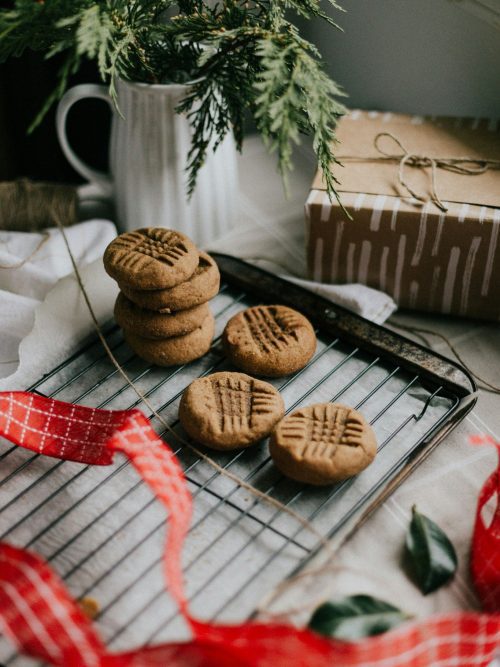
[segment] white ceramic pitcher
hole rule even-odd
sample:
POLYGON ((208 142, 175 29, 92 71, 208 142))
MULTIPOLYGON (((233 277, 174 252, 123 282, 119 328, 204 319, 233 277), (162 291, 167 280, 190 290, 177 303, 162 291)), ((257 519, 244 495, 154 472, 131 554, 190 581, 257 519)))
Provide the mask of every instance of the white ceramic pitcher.
POLYGON ((189 202, 186 192, 186 166, 191 137, 191 130, 186 116, 175 113, 175 108, 186 94, 188 86, 179 84, 153 85, 118 80, 117 84, 119 112, 115 109, 105 86, 90 84, 79 85, 68 90, 59 103, 56 122, 59 141, 66 158, 78 173, 101 190, 103 194, 114 198, 120 230, 128 230, 149 226, 162 226, 176 229, 185 233, 202 246, 225 232, 233 224, 238 185, 235 144, 231 135, 227 137, 215 153, 210 152, 198 175, 197 186, 189 202), (74 152, 68 142, 66 131, 67 114, 74 103, 85 98, 99 98, 108 102, 113 110, 110 146, 110 175, 95 170, 80 159, 74 152))

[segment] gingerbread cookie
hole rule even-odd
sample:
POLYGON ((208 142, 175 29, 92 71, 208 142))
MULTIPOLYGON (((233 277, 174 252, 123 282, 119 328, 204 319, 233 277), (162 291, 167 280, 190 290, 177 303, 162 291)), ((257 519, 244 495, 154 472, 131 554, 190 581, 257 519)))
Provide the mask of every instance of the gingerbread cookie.
POLYGON ((173 314, 165 314, 143 309, 132 302, 120 292, 115 303, 114 313, 116 321, 121 328, 142 337, 154 339, 185 335, 198 328, 209 314, 209 307, 207 303, 173 314))
POLYGON ((226 450, 248 446, 267 436, 284 414, 284 403, 278 391, 270 384, 241 373, 231 372, 219 372, 193 381, 185 391, 182 397, 179 410, 179 418, 185 430, 193 439, 215 449, 226 450))
POLYGON ((200 252, 198 265, 192 276, 184 282, 170 289, 145 291, 134 289, 124 284, 119 285, 124 294, 132 301, 143 308, 168 313, 194 307, 211 299, 218 293, 220 282, 220 275, 216 262, 206 253, 200 252))
POLYGON ((129 345, 142 359, 159 366, 169 366, 187 363, 204 355, 210 348, 214 336, 215 322, 213 315, 209 312, 202 325, 186 335, 154 340, 142 337, 128 331, 123 332, 125 339, 129 345))
POLYGON ((370 464, 376 455, 377 447, 375 435, 371 427, 361 414, 352 408, 340 404, 324 403, 301 408, 286 417, 277 425, 270 438, 270 452, 276 466, 287 476, 297 481, 317 485, 324 485, 343 480, 360 472, 370 464))
POLYGON ((237 314, 228 321, 223 334, 223 347, 228 357, 237 368, 249 373, 274 377, 290 374, 305 366, 314 353, 316 346, 316 338, 312 325, 303 315, 288 307, 279 305, 252 307, 237 314))
POLYGON ((170 288, 190 278, 198 266, 198 252, 194 244, 183 233, 163 228, 145 228, 120 235, 109 244, 104 253, 104 266, 108 274, 120 283, 135 289, 152 290, 170 288))

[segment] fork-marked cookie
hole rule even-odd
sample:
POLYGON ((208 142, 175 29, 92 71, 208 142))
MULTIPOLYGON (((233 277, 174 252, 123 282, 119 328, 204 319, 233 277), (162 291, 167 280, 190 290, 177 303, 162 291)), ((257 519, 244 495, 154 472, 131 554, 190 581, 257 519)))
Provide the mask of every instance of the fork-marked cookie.
POLYGON ((230 319, 223 332, 223 346, 227 356, 237 368, 249 373, 273 377, 285 375, 295 372, 305 366, 314 353, 316 346, 316 338, 312 325, 302 314, 288 307, 280 305, 264 305, 249 308, 237 314, 230 319))
POLYGON ((114 314, 116 322, 124 331, 130 331, 145 338, 158 339, 184 335, 194 330, 200 326, 209 313, 209 305, 205 303, 173 314, 166 314, 152 311, 141 308, 132 302, 120 292, 115 303, 114 314))
POLYGON ((143 308, 166 313, 174 312, 193 307, 210 300, 218 293, 220 282, 220 274, 215 260, 204 252, 200 252, 198 265, 192 276, 182 283, 169 289, 157 290, 138 290, 121 283, 119 285, 124 294, 132 301, 143 308))
POLYGON ((248 446, 267 436, 284 414, 284 403, 278 391, 270 384, 242 373, 230 372, 219 372, 193 381, 185 391, 180 402, 179 418, 186 432, 194 439, 214 449, 227 450, 248 446))
POLYGON ((377 447, 375 435, 371 427, 360 413, 345 405, 329 403, 320 403, 298 409, 283 419, 275 428, 270 439, 270 452, 276 466, 287 476, 297 481, 318 485, 324 485, 343 480, 360 472, 370 464, 376 455, 377 447))
POLYGON ((169 366, 188 363, 204 355, 210 348, 214 336, 215 324, 213 315, 210 311, 201 326, 186 335, 154 340, 139 336, 129 331, 124 332, 125 339, 129 345, 142 359, 159 366, 169 366))
POLYGON ((150 290, 170 288, 183 282, 192 276, 198 265, 199 254, 193 242, 182 233, 164 228, 144 228, 138 230, 121 234, 109 244, 104 253, 104 264, 106 272, 119 283, 135 289, 150 290))

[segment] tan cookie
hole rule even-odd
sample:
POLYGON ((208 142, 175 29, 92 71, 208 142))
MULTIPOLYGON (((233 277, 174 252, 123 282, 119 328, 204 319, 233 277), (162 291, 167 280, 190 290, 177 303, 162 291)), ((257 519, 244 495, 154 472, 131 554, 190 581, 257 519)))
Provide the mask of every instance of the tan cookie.
POLYGON ((194 307, 211 299, 218 293, 220 285, 220 274, 216 262, 206 253, 200 251, 198 266, 192 276, 184 282, 172 288, 163 290, 137 290, 120 283, 120 287, 126 296, 132 301, 143 308, 168 313, 194 307))
POLYGON ((357 474, 369 465, 376 455, 377 447, 375 435, 371 427, 361 414, 352 408, 338 404, 326 403, 313 405, 299 409, 283 419, 276 427, 270 438, 270 452, 276 466, 287 476, 297 481, 318 485, 325 485, 340 481, 357 474))
POLYGON ((200 326, 209 313, 209 305, 205 303, 174 314, 165 314, 143 309, 132 302, 120 292, 116 301, 114 311, 115 320, 121 328, 146 338, 154 339, 185 335, 200 326))
POLYGON ((127 342, 137 355, 150 363, 160 366, 169 366, 187 363, 204 355, 210 348, 214 336, 215 322, 213 316, 210 312, 200 327, 185 335, 162 339, 150 339, 125 331, 124 336, 127 342))
POLYGON ((219 372, 193 381, 182 395, 179 411, 179 418, 185 430, 193 439, 215 449, 226 450, 248 446, 267 436, 284 414, 284 403, 278 391, 270 384, 241 373, 231 372, 219 372))
POLYGON ((237 314, 228 321, 223 333, 223 346, 228 357, 237 368, 249 373, 274 377, 290 374, 304 367, 312 356, 316 348, 316 337, 310 322, 302 315, 293 309, 279 305, 252 307, 237 314))
POLYGON ((190 278, 198 264, 198 252, 194 244, 183 233, 163 228, 146 228, 122 234, 112 241, 105 250, 104 257, 104 266, 108 274, 120 283, 135 289, 152 290, 170 288, 190 278))

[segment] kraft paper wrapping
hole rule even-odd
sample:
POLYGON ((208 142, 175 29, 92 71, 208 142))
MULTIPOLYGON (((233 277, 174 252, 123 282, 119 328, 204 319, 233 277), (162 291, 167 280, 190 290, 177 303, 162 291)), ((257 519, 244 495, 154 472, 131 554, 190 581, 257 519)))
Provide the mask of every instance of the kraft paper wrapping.
MULTIPOLYGON (((312 278, 321 282, 342 283, 358 282, 389 293, 400 307, 493 320, 500 320, 500 170, 490 170, 480 175, 464 175, 437 169, 437 191, 449 209, 445 214, 431 200, 423 204, 407 195, 399 183, 397 162, 368 161, 345 162, 345 166, 336 168, 335 175, 341 183, 341 200, 354 219, 349 221, 336 202, 331 203, 323 187, 321 176, 317 174, 306 204, 308 269, 312 278)), ((384 113, 354 111, 339 123, 340 155, 380 158, 374 147, 374 139, 379 132, 389 132, 395 135, 409 152, 438 158, 467 157, 500 159, 500 134, 497 122, 475 119, 426 118, 384 113)), ((404 175, 413 190, 426 196, 430 193, 430 170, 407 166, 404 175)), ((396 153, 400 150, 389 140, 381 145, 389 152, 396 153)))

